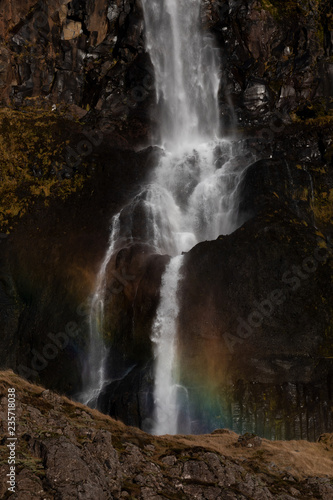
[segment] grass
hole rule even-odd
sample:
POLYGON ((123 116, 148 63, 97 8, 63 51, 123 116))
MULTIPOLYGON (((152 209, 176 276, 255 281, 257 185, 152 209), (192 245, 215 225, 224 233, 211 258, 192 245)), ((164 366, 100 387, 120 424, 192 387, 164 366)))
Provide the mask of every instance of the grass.
MULTIPOLYGON (((96 431, 101 430, 109 431, 112 436, 112 443, 117 452, 120 463, 128 461, 127 445, 131 444, 137 447, 145 459, 159 467, 167 481, 174 482, 177 478, 184 484, 195 484, 199 487, 216 486, 214 482, 201 481, 200 478, 189 480, 168 476, 168 467, 161 461, 164 456, 176 455, 178 467, 188 460, 205 461, 204 453, 209 452, 217 453, 223 467, 233 464, 240 464, 244 470, 244 474, 258 474, 257 479, 269 485, 270 490, 278 493, 287 491, 290 485, 294 486, 301 491, 303 480, 307 477, 327 477, 333 479, 332 467, 333 453, 333 435, 323 435, 319 443, 310 443, 305 441, 273 442, 263 439, 261 449, 238 448, 234 446, 238 439, 238 435, 230 431, 198 436, 165 436, 159 437, 151 436, 138 429, 126 426, 120 422, 65 397, 56 398, 57 403, 51 404, 52 417, 50 422, 45 408, 51 405, 42 395, 45 389, 40 386, 29 383, 10 371, 2 371, 0 375, 0 395, 5 396, 9 387, 15 387, 21 412, 21 423, 19 427, 19 447, 17 448, 18 472, 24 468, 32 472, 33 477, 43 479, 47 471, 41 459, 33 454, 28 444, 20 434, 28 433, 34 439, 53 439, 59 436, 58 431, 65 419, 75 437, 76 445, 80 448, 86 443, 91 443, 96 431), (29 407, 38 408, 43 415, 42 420, 35 424, 29 417, 29 407), (291 475, 297 479, 292 485, 287 478, 291 475), (273 459, 277 468, 272 471, 269 466, 273 459), (147 445, 152 445, 147 449, 147 445)), ((137 498, 141 493, 140 485, 135 482, 135 477, 123 477, 122 490, 128 492, 130 498, 137 498)), ((5 465, 7 450, 3 442, 0 447, 0 465, 5 465)), ((157 493, 166 498, 176 498, 171 494, 163 490, 157 493)), ((237 484, 230 485, 230 491, 237 491, 237 484)), ((140 474, 149 474, 144 468, 144 462, 140 474)))

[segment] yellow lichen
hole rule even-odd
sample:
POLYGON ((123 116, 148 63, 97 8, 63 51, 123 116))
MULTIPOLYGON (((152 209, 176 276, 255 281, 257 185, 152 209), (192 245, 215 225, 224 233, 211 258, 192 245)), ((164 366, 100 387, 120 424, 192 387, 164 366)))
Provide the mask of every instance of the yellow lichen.
POLYGON ((8 233, 15 225, 19 217, 23 216, 38 200, 46 204, 51 196, 64 198, 74 191, 81 188, 83 183, 83 177, 80 173, 70 179, 63 179, 53 173, 53 165, 58 161, 64 164, 64 150, 68 138, 64 130, 64 117, 51 111, 26 109, 19 111, 4 107, 0 111, 0 232, 8 233))

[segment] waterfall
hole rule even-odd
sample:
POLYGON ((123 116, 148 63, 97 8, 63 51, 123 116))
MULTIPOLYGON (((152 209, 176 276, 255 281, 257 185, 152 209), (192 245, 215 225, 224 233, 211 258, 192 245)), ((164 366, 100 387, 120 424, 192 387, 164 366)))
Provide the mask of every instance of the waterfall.
POLYGON ((96 280, 94 293, 91 302, 89 316, 89 350, 86 364, 83 373, 83 390, 78 397, 79 401, 93 408, 97 408, 98 397, 107 382, 106 371, 107 350, 103 340, 104 309, 104 305, 106 289, 106 271, 111 258, 114 252, 115 246, 119 238, 119 231, 120 227, 119 218, 119 213, 112 219, 109 243, 109 247, 101 266, 96 280))
MULTIPOLYGON (((165 153, 154 173, 153 180, 154 185, 162 186, 173 198, 177 216, 173 232, 173 256, 188 250, 199 241, 216 238, 219 234, 231 232, 235 228, 236 216, 234 203, 240 174, 233 160, 232 145, 228 140, 219 139, 220 126, 218 109, 219 71, 219 59, 211 37, 203 36, 200 26, 201 0, 143 0, 143 6, 146 30, 146 44, 155 72, 156 98, 160 113, 160 127, 155 139, 164 147, 165 153)), ((179 416, 180 406, 178 394, 180 390, 186 391, 177 382, 176 355, 177 318, 179 311, 177 291, 180 280, 181 257, 174 257, 166 269, 161 285, 160 300, 152 333, 155 357, 155 419, 154 434, 179 433, 179 416)), ((164 212, 165 221, 170 217, 169 212, 164 212)))
POLYGON ((143 0, 143 4, 146 32, 146 48, 150 55, 154 67, 157 102, 161 105, 160 114, 160 129, 159 133, 162 144, 168 151, 181 151, 185 148, 194 147, 203 142, 219 135, 218 100, 218 91, 220 82, 218 52, 213 46, 213 39, 208 34, 204 39, 200 27, 200 20, 201 0, 143 0))
POLYGON ((178 386, 176 383, 176 351, 175 347, 177 327, 177 319, 179 306, 177 296, 178 283, 180 279, 180 269, 182 264, 183 256, 177 256, 172 259, 166 269, 162 281, 160 303, 153 326, 151 339, 155 345, 156 366, 155 367, 155 425, 153 431, 155 435, 172 434, 176 434, 178 429, 178 402, 177 398, 178 386))
POLYGON ((153 140, 163 148, 163 154, 150 179, 113 219, 109 247, 97 278, 90 318, 90 348, 85 380, 85 389, 81 399, 91 405, 96 405, 98 396, 106 382, 105 367, 107 353, 102 339, 107 268, 117 249, 134 242, 142 242, 150 245, 157 254, 169 254, 172 258, 162 278, 159 303, 151 334, 155 358, 155 380, 154 391, 155 411, 153 432, 157 434, 184 432, 190 432, 187 389, 179 384, 177 369, 177 320, 179 312, 177 293, 181 281, 182 253, 188 251, 200 241, 214 239, 220 235, 229 233, 237 228, 237 190, 244 165, 240 163, 234 153, 233 142, 221 137, 218 100, 220 78, 218 53, 211 36, 202 34, 200 23, 201 0, 142 0, 146 32, 146 46, 155 70, 156 100, 160 115, 160 125, 153 140))

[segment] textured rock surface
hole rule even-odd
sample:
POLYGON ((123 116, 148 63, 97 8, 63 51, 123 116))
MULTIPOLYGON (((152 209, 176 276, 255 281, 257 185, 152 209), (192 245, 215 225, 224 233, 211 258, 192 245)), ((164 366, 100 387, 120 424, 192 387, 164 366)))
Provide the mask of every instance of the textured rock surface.
POLYGON ((105 137, 105 142, 94 150, 88 161, 92 169, 98 171, 96 175, 89 176, 82 191, 64 200, 58 197, 41 200, 24 216, 13 234, 3 236, 0 240, 0 314, 2 326, 0 362, 2 366, 16 368, 23 376, 42 381, 48 386, 72 394, 79 391, 81 364, 88 334, 89 296, 97 270, 109 237, 109 222, 112 213, 120 208, 130 194, 137 191, 155 163, 155 154, 152 148, 137 153, 114 150, 105 137), (59 341, 49 338, 50 334, 59 337, 59 341))
MULTIPOLYGON (((40 387, 29 385, 12 374, 0 372, 1 420, 1 434, 6 437, 7 387, 15 387, 17 392, 17 440, 16 493, 9 498, 23 499, 79 498, 85 500, 93 498, 100 500, 118 498, 156 499, 160 498, 199 499, 273 499, 301 498, 305 500, 319 499, 328 500, 332 498, 333 490, 332 471, 330 465, 333 457, 332 436, 326 433, 316 445, 303 442, 284 444, 259 441, 255 447, 250 446, 254 441, 246 437, 238 438, 236 434, 222 430, 211 435, 188 438, 155 438, 135 429, 127 427, 97 412, 74 403, 40 387)), ((1 461, 0 466, 2 481, 0 485, 1 498, 9 497, 6 482, 8 448, 4 437, 0 445, 1 461)))
MULTIPOLYGON (((306 127, 297 124, 284 126, 272 144, 255 135, 244 140, 250 166, 245 170, 240 189, 240 218, 248 221, 232 235, 196 245, 185 257, 184 277, 180 292, 181 304, 178 333, 181 347, 182 382, 189 389, 192 402, 193 431, 202 432, 223 426, 242 432, 256 432, 266 437, 315 439, 326 430, 332 430, 332 309, 330 305, 332 301, 332 226, 330 194, 332 177, 328 145, 320 153, 321 143, 330 144, 331 128, 306 127), (264 159, 251 163, 259 148, 264 159), (285 148, 286 136, 291 146, 285 148)), ((149 336, 158 298, 156 288, 162 268, 155 265, 155 272, 149 271, 142 282, 125 285, 124 294, 112 300, 108 326, 114 333, 110 361, 110 377, 118 380, 106 388, 100 400, 102 409, 130 424, 150 430, 153 404, 153 377, 149 336)), ((138 272, 133 265, 136 249, 126 250, 125 265, 134 275, 138 272)))
POLYGON ((281 112, 291 112, 303 107, 311 109, 314 114, 320 111, 326 113, 331 107, 332 85, 332 25, 331 10, 332 6, 330 1, 273 1, 256 0, 216 1, 212 0, 204 3, 210 6, 207 22, 217 37, 222 50, 222 56, 226 73, 225 82, 229 89, 239 118, 246 124, 260 123, 268 120, 271 112, 277 109, 281 112), (315 102, 319 106, 316 112, 315 102))
POLYGON ((127 140, 146 141, 148 117, 146 113, 148 92, 152 85, 150 64, 143 50, 143 21, 140 3, 135 0, 119 1, 93 0, 86 2, 76 0, 69 2, 62 0, 49 0, 45 2, 28 2, 10 1, 9 5, 3 6, 0 15, 1 62, 0 67, 0 100, 7 104, 11 102, 19 106, 24 103, 50 106, 54 103, 70 105, 72 110, 80 117, 85 116, 91 108, 93 120, 95 110, 99 118, 106 118, 105 127, 110 130, 115 129, 127 140))
POLYGON ((250 220, 229 237, 221 237, 215 242, 206 242, 198 245, 187 254, 184 269, 185 276, 181 291, 182 303, 179 334, 181 338, 184 379, 184 385, 194 391, 194 400, 203 401, 201 411, 213 416, 210 428, 218 426, 219 418, 222 425, 244 432, 253 430, 261 435, 287 438, 300 437, 313 439, 324 429, 332 429, 331 404, 331 377, 332 363, 330 358, 331 338, 327 333, 330 328, 332 313, 328 305, 331 300, 331 262, 325 241, 290 212, 281 209, 250 220), (220 392, 220 410, 214 406, 220 392), (320 263, 315 257, 327 256, 320 263), (207 398, 207 388, 212 394, 207 398))
MULTIPOLYGON (((11 0, 2 7, 0 19, 0 99, 5 103, 13 102, 19 104, 32 98, 45 103, 66 103, 74 106, 79 116, 88 113, 91 120, 106 118, 107 127, 116 129, 127 140, 138 142, 146 140, 151 118, 147 111, 154 98, 153 70, 144 48, 142 7, 139 0, 99 0, 83 1, 48 0, 44 2, 11 0)), ((213 32, 221 51, 221 56, 224 69, 221 90, 221 113, 229 125, 233 125, 231 108, 224 96, 226 87, 235 107, 236 115, 244 125, 267 122, 272 111, 288 112, 299 111, 315 115, 326 113, 330 109, 333 80, 331 0, 286 2, 254 0, 204 0, 202 6, 202 23, 213 32)))

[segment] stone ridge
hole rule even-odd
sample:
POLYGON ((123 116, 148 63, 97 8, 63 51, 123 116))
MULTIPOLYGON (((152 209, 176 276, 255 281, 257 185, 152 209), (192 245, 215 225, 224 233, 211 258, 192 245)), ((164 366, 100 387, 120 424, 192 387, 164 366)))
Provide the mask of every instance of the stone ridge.
MULTIPOLYGON (((10 386, 16 388, 17 402, 17 488, 13 499, 94 499, 98 500, 127 498, 132 499, 224 499, 229 500, 262 499, 276 499, 285 500, 294 498, 331 500, 333 493, 333 474, 323 474, 320 468, 328 464, 328 471, 333 457, 332 435, 323 435, 320 443, 312 444, 303 442, 291 443, 285 457, 293 466, 285 467, 278 452, 270 458, 268 450, 273 444, 252 436, 239 437, 229 431, 221 430, 207 436, 187 437, 154 437, 115 421, 108 417, 43 388, 28 383, 11 372, 0 372, 1 407, 1 432, 6 435, 7 390, 10 386), (312 447, 313 469, 312 477, 300 474, 291 455, 300 457, 298 466, 310 459, 304 451, 307 447, 312 447), (218 444, 225 449, 225 453, 218 452, 218 444)), ((6 481, 8 451, 4 437, 0 446, 1 455, 0 470, 3 481, 0 487, 1 499, 9 498, 6 481)), ((275 449, 280 450, 287 444, 276 442, 275 449)))

